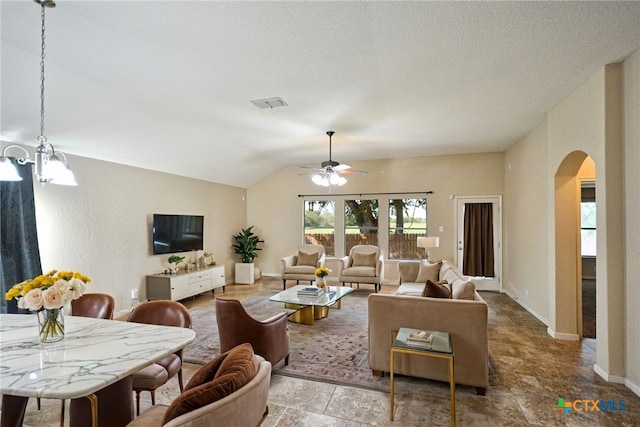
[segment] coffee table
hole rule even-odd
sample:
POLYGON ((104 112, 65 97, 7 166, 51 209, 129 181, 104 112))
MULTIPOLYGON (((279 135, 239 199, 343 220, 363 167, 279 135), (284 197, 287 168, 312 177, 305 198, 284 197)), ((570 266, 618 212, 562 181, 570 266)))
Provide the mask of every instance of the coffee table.
POLYGON ((318 297, 308 296, 298 296, 298 290, 308 287, 303 285, 297 285, 281 292, 269 298, 270 301, 285 303, 285 308, 297 310, 288 316, 289 320, 293 322, 302 324, 313 325, 315 320, 326 318, 329 314, 329 308, 337 309, 341 309, 341 299, 346 295, 354 291, 351 287, 338 286, 327 287, 328 291, 318 297))

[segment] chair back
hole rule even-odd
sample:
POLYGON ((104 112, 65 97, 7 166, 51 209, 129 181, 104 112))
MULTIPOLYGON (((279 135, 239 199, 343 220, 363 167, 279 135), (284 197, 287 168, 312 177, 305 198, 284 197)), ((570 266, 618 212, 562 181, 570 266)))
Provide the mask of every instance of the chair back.
POLYGON ((192 322, 189 312, 181 303, 175 301, 165 300, 155 300, 142 303, 133 309, 126 321, 132 322, 148 324, 191 328, 192 322))
POLYGON ((287 316, 284 312, 265 320, 260 321, 252 317, 245 309, 239 300, 234 299, 216 298, 216 319, 218 327, 221 352, 225 352, 243 343, 250 343, 253 347, 255 353, 261 356, 274 365, 286 357, 285 363, 288 363, 289 347, 289 339, 287 329, 287 316))
POLYGON ((89 293, 71 302, 72 314, 74 316, 90 317, 100 319, 113 319, 113 316, 115 308, 115 300, 111 295, 102 293, 89 293))
POLYGON ((350 253, 350 257, 352 257, 354 252, 366 254, 375 253, 377 258, 379 256, 380 250, 378 246, 372 245, 355 245, 351 248, 350 253))

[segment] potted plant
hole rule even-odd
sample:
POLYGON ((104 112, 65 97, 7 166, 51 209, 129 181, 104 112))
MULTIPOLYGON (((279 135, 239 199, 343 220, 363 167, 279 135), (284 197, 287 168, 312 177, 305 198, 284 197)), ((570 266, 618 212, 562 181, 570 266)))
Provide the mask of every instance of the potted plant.
POLYGON ((178 271, 178 264, 182 262, 185 258, 184 256, 171 255, 173 256, 169 257, 168 261, 170 264, 174 264, 175 266, 172 268, 173 272, 177 273, 178 271))
POLYGON ((254 266, 253 262, 257 255, 257 251, 262 249, 258 247, 259 243, 264 243, 258 235, 254 234, 252 230, 254 226, 250 226, 233 236, 235 242, 232 246, 236 254, 241 255, 241 263, 235 263, 235 282, 241 284, 254 284, 254 266))

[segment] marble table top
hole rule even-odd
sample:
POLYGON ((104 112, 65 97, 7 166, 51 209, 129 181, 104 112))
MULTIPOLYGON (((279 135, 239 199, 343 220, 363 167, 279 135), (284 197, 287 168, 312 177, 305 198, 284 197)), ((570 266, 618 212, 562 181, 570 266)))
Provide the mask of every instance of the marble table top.
POLYGON ((39 343, 35 314, 0 314, 0 393, 18 396, 66 399, 87 396, 184 347, 195 339, 195 333, 192 329, 70 316, 65 316, 65 339, 54 343, 39 343))

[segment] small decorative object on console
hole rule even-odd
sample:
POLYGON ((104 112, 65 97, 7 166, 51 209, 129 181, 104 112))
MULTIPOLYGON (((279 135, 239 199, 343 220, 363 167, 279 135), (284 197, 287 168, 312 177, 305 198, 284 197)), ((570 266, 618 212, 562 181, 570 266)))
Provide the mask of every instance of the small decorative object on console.
POLYGON ((175 264, 174 268, 173 266, 173 271, 177 273, 178 271, 178 264, 184 261, 185 257, 183 256, 171 255, 173 256, 169 257, 168 262, 171 264, 175 264))
POLYGON ((433 340, 433 335, 426 331, 421 331, 410 334, 407 338, 407 340, 417 342, 430 344, 433 340))
POLYGON ((16 299, 20 308, 37 312, 39 337, 40 342, 55 342, 64 338, 64 325, 63 306, 70 301, 80 298, 86 290, 86 285, 91 279, 78 272, 52 270, 46 274, 24 281, 13 286, 4 296, 7 301, 16 299))

